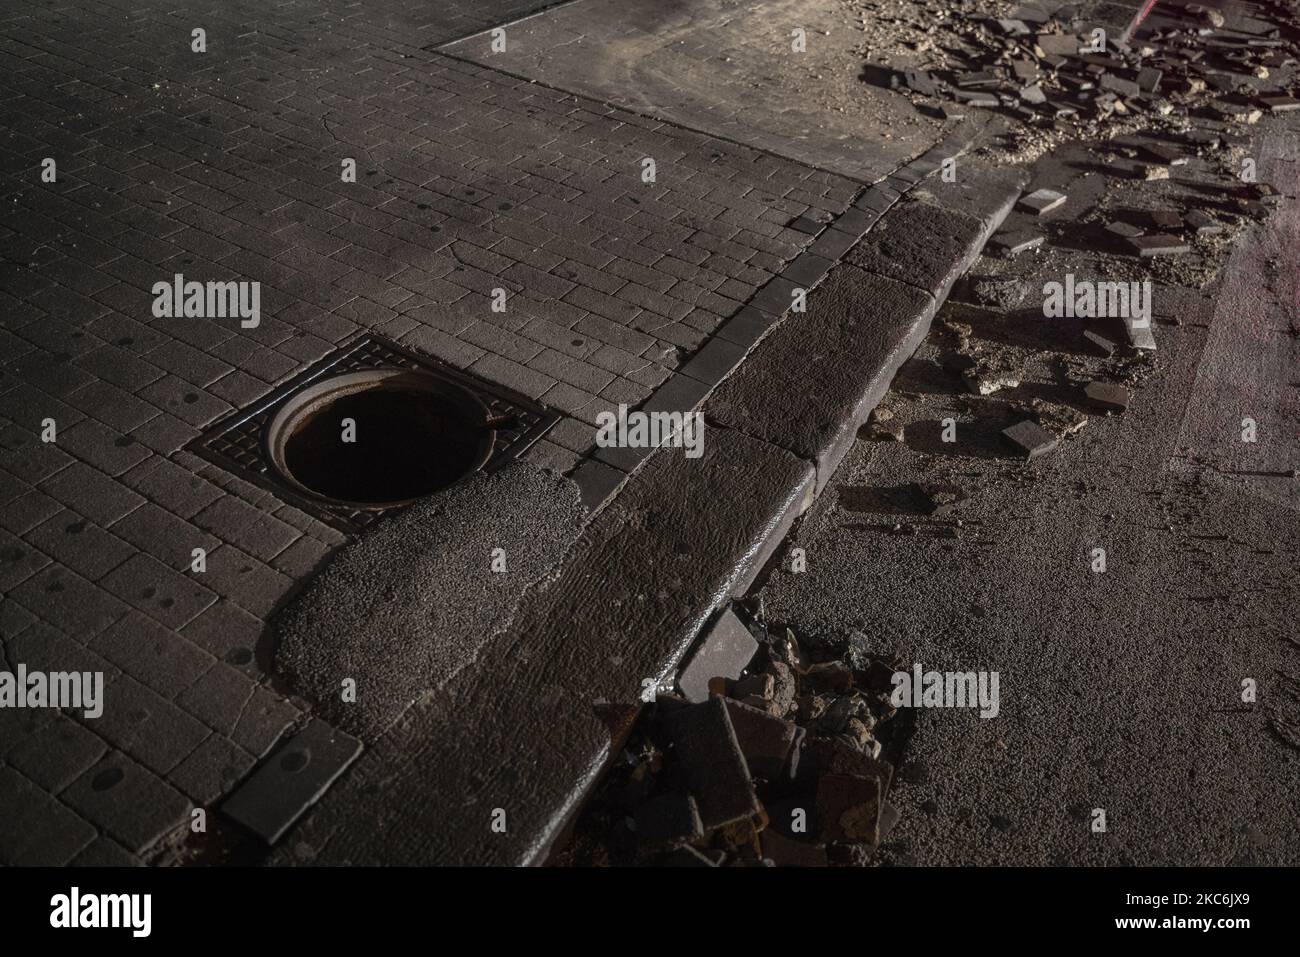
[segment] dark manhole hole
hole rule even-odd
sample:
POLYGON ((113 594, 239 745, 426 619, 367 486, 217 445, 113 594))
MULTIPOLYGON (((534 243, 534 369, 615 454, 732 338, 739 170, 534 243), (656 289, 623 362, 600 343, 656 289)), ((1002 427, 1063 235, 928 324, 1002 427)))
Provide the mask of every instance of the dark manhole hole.
POLYGON ((266 442, 275 470, 301 491, 360 508, 399 506, 446 487, 485 464, 492 451, 490 410, 466 390, 424 373, 395 370, 373 370, 330 377, 293 396, 270 422, 266 442))
POLYGON ((358 531, 386 513, 449 486, 476 471, 495 468, 520 455, 557 420, 557 416, 529 400, 378 337, 367 336, 347 346, 249 408, 229 416, 196 440, 191 450, 231 472, 274 491, 283 499, 345 531, 358 531))

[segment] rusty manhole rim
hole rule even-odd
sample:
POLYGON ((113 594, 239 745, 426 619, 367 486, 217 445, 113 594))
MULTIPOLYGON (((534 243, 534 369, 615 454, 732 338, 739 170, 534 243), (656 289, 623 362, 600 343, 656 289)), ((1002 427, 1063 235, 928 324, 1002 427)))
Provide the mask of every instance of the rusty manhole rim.
POLYGON ((423 371, 395 368, 378 368, 334 375, 317 381, 289 397, 269 421, 264 430, 263 443, 269 462, 278 479, 300 494, 320 502, 370 512, 379 512, 409 505, 459 483, 484 468, 492 457, 496 435, 491 409, 480 399, 464 387, 423 371), (479 426, 478 454, 457 481, 428 493, 400 500, 377 502, 351 501, 324 494, 300 482, 286 463, 285 453, 288 441, 311 415, 345 397, 378 389, 422 393, 447 400, 464 410, 469 427, 479 426))

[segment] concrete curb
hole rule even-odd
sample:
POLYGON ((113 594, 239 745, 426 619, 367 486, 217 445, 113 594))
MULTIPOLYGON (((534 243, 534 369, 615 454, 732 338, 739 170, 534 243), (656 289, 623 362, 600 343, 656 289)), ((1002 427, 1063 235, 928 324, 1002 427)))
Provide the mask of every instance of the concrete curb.
MULTIPOLYGON (((435 695, 418 702, 336 785, 271 858, 272 863, 517 865, 541 863, 632 726, 643 688, 666 681, 720 607, 747 588, 848 450, 854 434, 920 341, 953 282, 969 266, 1018 197, 1024 174, 976 167, 963 173, 964 185, 934 183, 888 213, 839 265, 826 259, 827 284, 809 299, 809 311, 781 321, 762 312, 733 319, 759 328, 752 354, 734 374, 730 365, 717 377, 723 384, 702 408, 710 425, 702 458, 689 461, 678 448, 655 449, 623 490, 592 518, 562 568, 526 596, 510 628, 478 651, 491 667, 465 667, 435 695)), ((855 203, 896 204, 888 188, 872 188, 855 203)), ((680 397, 685 409, 693 408, 712 386, 703 381, 680 397)))

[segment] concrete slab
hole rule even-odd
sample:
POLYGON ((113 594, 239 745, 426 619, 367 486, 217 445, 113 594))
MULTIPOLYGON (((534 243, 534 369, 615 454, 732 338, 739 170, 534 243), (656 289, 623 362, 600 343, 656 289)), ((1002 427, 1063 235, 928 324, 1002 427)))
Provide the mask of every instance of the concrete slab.
POLYGON ((918 114, 908 99, 859 80, 862 24, 845 9, 811 0, 779 0, 741 5, 723 0, 663 3, 659 0, 581 0, 546 11, 507 28, 505 52, 492 51, 492 33, 482 33, 441 48, 444 52, 746 144, 866 182, 877 180, 939 140, 941 123, 918 114), (861 134, 888 128, 892 138, 861 134), (796 53, 796 31, 802 31, 804 50, 796 53))

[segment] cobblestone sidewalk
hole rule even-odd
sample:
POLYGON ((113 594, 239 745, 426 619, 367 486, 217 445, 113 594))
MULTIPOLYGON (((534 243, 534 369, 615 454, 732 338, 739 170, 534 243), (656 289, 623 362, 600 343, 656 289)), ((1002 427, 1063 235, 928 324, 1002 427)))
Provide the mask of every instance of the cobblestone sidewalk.
POLYGON ((344 539, 336 530, 183 450, 207 425, 262 396, 362 332, 375 332, 537 399, 567 416, 532 450, 533 461, 568 472, 591 450, 596 411, 644 400, 812 240, 795 222, 824 222, 848 207, 859 186, 832 174, 426 50, 523 13, 535 3, 228 3, 219 6, 124 2, 13 8, 1 15, 0 244, 0 625, 4 668, 104 671, 110 705, 100 719, 47 711, 0 709, 0 864, 125 863, 146 856, 198 806, 212 807, 308 715, 271 683, 265 619, 344 539), (188 279, 261 282, 261 322, 153 318, 151 286, 180 272, 188 279), (643 158, 656 159, 656 183, 641 181, 643 158), (343 159, 357 160, 356 183, 340 179, 343 159), (506 312, 490 309, 496 288, 507 290, 506 312), (190 571, 198 548, 206 552, 206 572, 190 571), (203 29, 207 52, 194 52, 194 29, 203 29), (40 441, 46 420, 54 420, 56 441, 40 441), (55 161, 56 180, 42 181, 46 158, 55 161))

